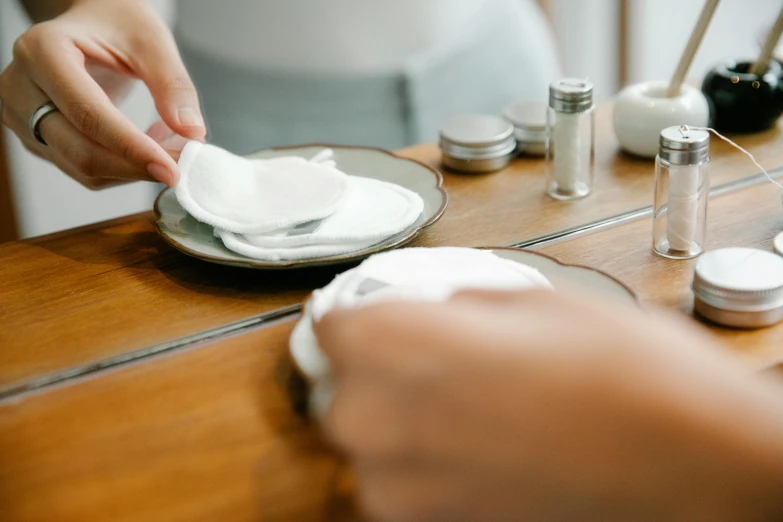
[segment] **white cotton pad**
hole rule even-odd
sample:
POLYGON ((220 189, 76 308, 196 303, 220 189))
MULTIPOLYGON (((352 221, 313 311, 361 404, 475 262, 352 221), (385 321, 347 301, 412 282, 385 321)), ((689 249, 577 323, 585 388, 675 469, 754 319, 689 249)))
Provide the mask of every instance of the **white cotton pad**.
POLYGON ((348 176, 348 194, 342 206, 331 215, 318 222, 304 224, 304 227, 310 226, 314 231, 301 233, 297 226, 264 234, 246 234, 245 239, 251 244, 262 247, 290 247, 303 245, 363 242, 374 240, 379 242, 404 230, 417 221, 424 208, 424 203, 421 197, 416 193, 397 185, 373 179, 348 176))
POLYGON ((361 265, 337 278, 323 289, 314 292, 312 300, 313 317, 318 320, 330 310, 336 307, 357 307, 383 300, 412 300, 443 301, 460 289, 476 288, 502 290, 514 290, 538 287, 552 288, 550 282, 536 269, 516 262, 498 257, 490 251, 467 248, 442 247, 438 248, 409 248, 374 255, 364 261, 361 265))
POLYGON ((242 158, 218 147, 191 141, 186 144, 179 161, 181 177, 174 191, 179 203, 197 220, 230 232, 256 234, 293 226, 306 222, 321 219, 335 212, 347 195, 347 175, 336 169, 329 155, 320 155, 310 161, 303 158, 291 157, 262 160, 242 158))
POLYGON ((251 258, 266 261, 298 260, 327 257, 345 254, 361 250, 379 243, 382 240, 373 240, 361 242, 306 245, 293 247, 270 248, 257 246, 250 243, 244 235, 221 230, 216 228, 215 235, 221 238, 227 249, 251 258))
POLYGON ((313 330, 313 322, 318 321, 327 313, 337 307, 358 307, 385 300, 445 301, 455 292, 461 289, 474 288, 501 290, 516 290, 536 287, 553 288, 548 280, 536 269, 516 262, 498 257, 490 251, 451 247, 436 248, 417 248, 403 249, 374 255, 355 268, 338 275, 334 280, 322 289, 315 291, 300 320, 293 330, 290 340, 291 353, 299 368, 310 380, 312 386, 310 400, 311 410, 316 417, 323 415, 329 407, 333 383, 328 359, 320 348, 313 330))

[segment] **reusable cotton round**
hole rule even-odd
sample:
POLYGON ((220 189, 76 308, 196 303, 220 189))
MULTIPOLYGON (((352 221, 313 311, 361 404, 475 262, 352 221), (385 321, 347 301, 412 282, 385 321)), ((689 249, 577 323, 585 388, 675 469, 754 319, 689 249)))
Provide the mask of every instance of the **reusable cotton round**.
POLYGON ((291 353, 302 372, 311 380, 312 388, 310 402, 313 413, 318 416, 325 412, 330 402, 332 385, 329 362, 319 346, 312 328, 313 322, 318 321, 328 312, 339 307, 356 308, 381 301, 402 300, 443 302, 460 289, 518 290, 532 288, 552 288, 551 282, 535 268, 499 257, 490 251, 455 247, 436 248, 409 248, 377 254, 369 258, 357 267, 339 275, 325 287, 314 292, 305 309, 305 313, 293 330, 290 340, 291 353))
POLYGON ((319 222, 313 223, 313 231, 308 233, 300 233, 297 226, 264 234, 246 234, 245 239, 252 245, 271 248, 292 247, 303 245, 361 242, 386 239, 406 229, 418 219, 424 207, 423 199, 414 192, 394 184, 368 178, 348 176, 348 194, 343 205, 332 214, 319 222))
POLYGON ((458 290, 473 288, 503 290, 517 290, 540 287, 551 288, 549 281, 537 269, 497 256, 488 250, 455 247, 409 248, 373 255, 351 271, 348 277, 341 276, 321 290, 315 291, 312 298, 312 315, 317 321, 330 310, 336 307, 353 308, 383 300, 445 301, 458 290))
POLYGON ((190 140, 183 149, 179 162, 181 177, 175 189, 176 196, 183 208, 198 220, 224 231, 246 234, 259 234, 321 219, 334 213, 341 205, 347 195, 347 175, 335 168, 334 163, 321 155, 318 161, 309 161, 303 158, 291 157, 264 160, 239 157, 221 148, 190 140))
POLYGON ((361 250, 377 244, 379 240, 374 240, 361 242, 345 243, 318 244, 293 247, 270 248, 257 246, 249 243, 246 236, 222 230, 215 228, 215 235, 221 238, 226 248, 235 252, 254 259, 269 261, 296 260, 335 256, 361 250))

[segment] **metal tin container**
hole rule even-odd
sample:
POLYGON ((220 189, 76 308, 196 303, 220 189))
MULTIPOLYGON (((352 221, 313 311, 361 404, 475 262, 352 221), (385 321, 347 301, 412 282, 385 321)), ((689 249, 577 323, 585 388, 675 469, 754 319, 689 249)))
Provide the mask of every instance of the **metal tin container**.
POLYGON ((517 145, 512 124, 499 117, 486 115, 465 115, 453 118, 444 124, 440 133, 440 144, 443 164, 448 168, 462 172, 479 173, 496 171, 505 168, 512 158, 517 145))
POLYGON ((546 141, 547 137, 546 118, 548 105, 546 102, 524 101, 509 105, 504 111, 504 118, 514 126, 514 134, 517 141, 517 153, 532 156, 539 156, 543 157, 546 153, 546 141))
POLYGON ((783 258, 773 253, 751 248, 726 248, 708 252, 702 255, 696 266, 692 286, 694 294, 694 309, 697 314, 713 322, 726 326, 737 328, 761 328, 783 321, 783 258))

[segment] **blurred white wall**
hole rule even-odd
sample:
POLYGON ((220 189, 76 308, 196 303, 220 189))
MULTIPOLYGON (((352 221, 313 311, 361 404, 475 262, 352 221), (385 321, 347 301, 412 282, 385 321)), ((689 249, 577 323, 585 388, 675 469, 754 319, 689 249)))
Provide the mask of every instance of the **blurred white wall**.
MULTIPOLYGON (((550 10, 565 72, 569 76, 588 77, 594 81, 596 98, 600 101, 609 97, 619 88, 618 64, 620 39, 617 29, 620 19, 620 0, 549 0, 550 10)), ((703 0, 627 0, 629 24, 628 31, 628 79, 630 83, 649 80, 668 80, 672 75, 692 29, 704 4, 703 0)), ((772 25, 783 4, 780 0, 722 0, 691 68, 689 78, 700 80, 709 69, 720 61, 731 58, 752 58, 756 56, 766 32, 772 25)))
MULTIPOLYGON (((60 172, 56 167, 28 153, 13 134, 4 128, 10 156, 11 181, 16 204, 18 222, 22 237, 35 236, 132 213, 151 209, 155 196, 160 189, 158 185, 140 183, 94 192, 86 189, 60 172)), ((11 58, 12 43, 28 26, 29 22, 15 1, 0 1, 0 65, 4 68, 11 58)), ((122 109, 140 128, 145 128, 155 120, 155 112, 150 98, 146 90, 138 86, 123 104, 122 109)), ((152 2, 167 19, 171 20, 173 13, 171 0, 157 0, 152 2)))
MULTIPOLYGON (((703 5, 702 0, 629 0, 630 28, 631 36, 629 78, 630 82, 669 79, 673 72, 703 5)), ((773 24, 783 4, 780 0, 722 0, 719 5, 700 49, 694 60, 689 77, 700 80, 709 69, 724 59, 737 58, 754 59, 757 55, 766 32, 773 24)))
POLYGON ((597 102, 603 101, 615 93, 619 87, 619 49, 620 41, 618 29, 620 21, 619 0, 549 0, 549 10, 559 48, 564 74, 571 77, 589 78, 594 83, 594 96, 597 102))

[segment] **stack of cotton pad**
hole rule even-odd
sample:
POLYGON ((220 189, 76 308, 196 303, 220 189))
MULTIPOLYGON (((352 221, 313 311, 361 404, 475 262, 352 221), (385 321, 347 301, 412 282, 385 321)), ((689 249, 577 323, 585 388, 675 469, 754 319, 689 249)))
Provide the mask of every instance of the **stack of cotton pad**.
POLYGON ((444 301, 458 290, 472 288, 503 290, 514 290, 540 287, 551 288, 549 281, 536 269, 495 255, 491 251, 466 248, 443 247, 402 249, 373 255, 357 267, 339 275, 327 286, 314 292, 302 318, 293 331, 290 342, 291 352, 299 367, 314 384, 312 405, 316 413, 324 409, 328 400, 328 389, 330 385, 329 364, 317 344, 312 325, 334 308, 355 308, 378 302, 391 300, 444 301))
POLYGON ((181 177, 175 191, 178 201, 194 218, 215 227, 215 233, 228 249, 248 257, 268 261, 297 260, 345 254, 372 246, 405 230, 415 222, 423 210, 423 201, 418 194, 397 185, 369 178, 350 176, 338 170, 331 150, 326 149, 310 160, 298 157, 282 157, 270 159, 246 159, 217 147, 191 140, 183 149, 179 162, 181 177))

